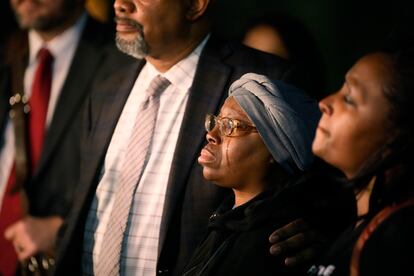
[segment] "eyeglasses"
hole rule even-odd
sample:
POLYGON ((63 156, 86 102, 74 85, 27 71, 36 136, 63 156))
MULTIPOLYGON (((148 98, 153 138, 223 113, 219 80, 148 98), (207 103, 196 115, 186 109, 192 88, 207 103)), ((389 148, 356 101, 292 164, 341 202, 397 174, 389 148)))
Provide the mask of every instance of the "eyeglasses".
POLYGON ((215 116, 211 114, 207 114, 205 120, 205 128, 207 132, 213 131, 212 130, 217 126, 219 127, 219 131, 221 136, 225 136, 229 137, 234 136, 240 131, 244 131, 245 132, 249 131, 253 132, 257 132, 257 131, 256 127, 245 122, 235 119, 233 119, 225 117, 221 117, 215 116))

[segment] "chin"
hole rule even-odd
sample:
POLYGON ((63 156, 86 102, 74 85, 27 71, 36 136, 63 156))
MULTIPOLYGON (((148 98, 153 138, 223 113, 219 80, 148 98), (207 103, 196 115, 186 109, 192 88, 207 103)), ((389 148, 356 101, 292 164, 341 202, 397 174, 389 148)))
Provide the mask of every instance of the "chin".
POLYGON ((203 176, 205 180, 213 182, 216 182, 216 177, 215 179, 214 175, 210 174, 207 172, 206 173, 204 169, 203 171, 203 176))
POLYGON ((138 59, 143 58, 147 55, 148 55, 148 46, 143 38, 138 34, 133 35, 131 34, 130 33, 129 38, 126 39, 124 35, 118 32, 116 35, 116 45, 120 51, 121 51, 138 59))
POLYGON ((212 182, 217 186, 223 188, 233 188, 233 186, 231 185, 226 184, 222 182, 213 180, 209 180, 212 182))
POLYGON ((321 154, 323 155, 324 150, 327 146, 327 142, 326 139, 321 138, 317 133, 313 141, 312 146, 312 150, 313 154, 321 158, 322 158, 321 154))
POLYGON ((219 183, 221 183, 220 178, 216 173, 212 172, 210 172, 204 168, 203 171, 203 176, 205 180, 212 182, 216 185, 219 186, 223 187, 225 186, 219 183))
POLYGON ((319 144, 314 141, 312 145, 312 153, 317 156, 320 157, 322 156, 319 156, 320 150, 318 145, 319 144))

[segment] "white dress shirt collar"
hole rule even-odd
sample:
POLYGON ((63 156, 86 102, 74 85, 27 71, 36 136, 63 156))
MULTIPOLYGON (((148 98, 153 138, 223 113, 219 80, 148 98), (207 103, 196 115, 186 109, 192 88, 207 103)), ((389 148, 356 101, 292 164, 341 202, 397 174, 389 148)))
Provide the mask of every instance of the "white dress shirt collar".
POLYGON ((209 33, 192 52, 186 57, 180 61, 164 73, 160 73, 151 63, 147 62, 145 66, 145 74, 154 77, 159 74, 163 76, 169 80, 173 86, 177 87, 181 91, 187 91, 191 87, 195 74, 197 68, 197 64, 202 51, 211 35, 209 33))

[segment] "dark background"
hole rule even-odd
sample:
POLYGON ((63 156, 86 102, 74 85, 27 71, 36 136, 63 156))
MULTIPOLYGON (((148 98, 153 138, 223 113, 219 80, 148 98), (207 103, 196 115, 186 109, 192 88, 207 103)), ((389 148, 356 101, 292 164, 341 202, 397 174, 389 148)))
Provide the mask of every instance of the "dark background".
MULTIPOLYGON (((325 73, 326 84, 324 93, 334 91, 340 87, 344 74, 354 62, 366 52, 379 48, 383 45, 389 35, 396 25, 402 25, 409 31, 414 32, 413 20, 414 14, 414 5, 411 0, 376 1, 352 0, 347 1, 341 0, 216 0, 220 12, 216 20, 216 25, 221 34, 230 39, 239 39, 243 30, 251 19, 261 14, 272 12, 285 13, 303 23, 315 39, 317 49, 320 53, 325 73)), ((0 0, 0 17, 2 24, 0 24, 0 43, 15 26, 8 4, 9 0, 0 0)), ((98 3, 108 1, 113 2, 113 0, 94 0, 98 3)))
POLYGON ((227 37, 238 38, 240 33, 252 17, 271 12, 282 12, 302 22, 313 36, 318 50, 321 56, 325 74, 326 83, 324 93, 332 92, 340 88, 344 76, 347 70, 354 64, 357 59, 367 52, 383 47, 387 39, 395 29, 404 29, 414 33, 414 27, 413 20, 414 16, 413 1, 408 0, 378 1, 351 0, 347 1, 340 0, 238 0, 218 0, 223 12, 217 20, 221 30, 227 37))

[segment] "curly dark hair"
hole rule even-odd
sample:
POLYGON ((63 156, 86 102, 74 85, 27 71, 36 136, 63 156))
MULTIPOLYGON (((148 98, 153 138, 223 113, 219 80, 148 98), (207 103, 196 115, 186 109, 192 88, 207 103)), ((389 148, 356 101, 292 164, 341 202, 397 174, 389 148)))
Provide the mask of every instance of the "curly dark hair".
POLYGON ((390 109, 386 129, 389 134, 389 140, 365 162, 363 166, 357 175, 349 184, 355 188, 361 190, 367 186, 369 181, 374 176, 378 177, 370 201, 370 213, 374 214, 384 206, 392 203, 399 202, 409 197, 414 196, 414 176, 413 172, 414 166, 414 122, 412 119, 414 111, 414 40, 406 41, 402 44, 394 44, 378 52, 384 54, 388 57, 389 65, 388 63, 389 78, 384 79, 383 88, 384 97, 388 100, 390 109))

